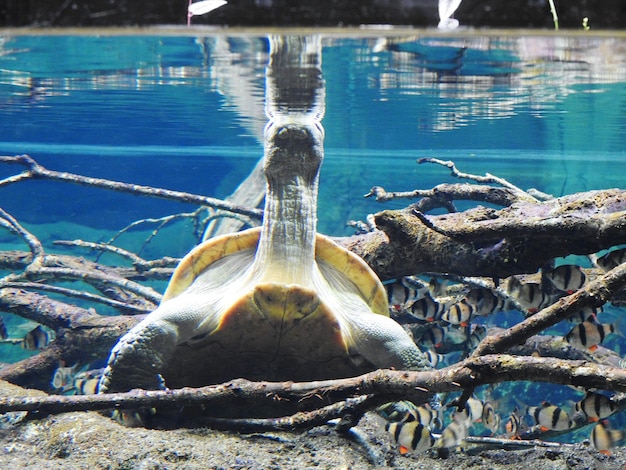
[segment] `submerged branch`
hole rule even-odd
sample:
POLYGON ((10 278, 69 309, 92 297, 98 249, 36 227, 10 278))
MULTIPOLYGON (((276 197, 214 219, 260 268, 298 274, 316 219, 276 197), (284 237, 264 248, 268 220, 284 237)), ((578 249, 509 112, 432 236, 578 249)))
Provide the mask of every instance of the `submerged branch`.
POLYGON ((71 173, 49 170, 39 164, 27 154, 18 156, 0 156, 0 163, 18 164, 26 167, 25 171, 18 175, 0 180, 0 187, 20 181, 31 179, 45 179, 101 188, 138 195, 148 196, 211 207, 241 214, 258 219, 262 216, 262 211, 258 209, 245 207, 214 198, 176 191, 114 181, 98 178, 88 177, 71 173))
POLYGON ((166 409, 185 407, 202 407, 207 409, 218 404, 222 412, 229 406, 240 406, 242 402, 259 407, 269 406, 276 410, 292 410, 295 402, 300 410, 318 410, 343 401, 367 395, 372 399, 370 406, 392 400, 412 399, 417 403, 423 403, 434 393, 455 392, 464 389, 472 389, 480 385, 526 380, 626 392, 626 370, 582 361, 502 355, 490 355, 470 358, 444 369, 415 372, 403 371, 379 370, 353 378, 300 383, 284 382, 255 382, 239 379, 222 384, 193 389, 189 388, 160 391, 133 390, 129 392, 78 396, 10 397, 0 399, 0 413, 19 411, 36 411, 43 414, 90 410, 151 408, 166 409))
POLYGON ((626 242, 626 226, 624 222, 626 211, 626 190, 612 189, 574 194, 541 202, 520 201, 500 210, 478 207, 461 212, 418 217, 412 209, 382 211, 374 216, 379 231, 338 240, 340 244, 364 258, 383 280, 424 272, 442 272, 460 275, 502 278, 515 274, 536 272, 539 268, 555 258, 572 254, 589 254, 626 242))

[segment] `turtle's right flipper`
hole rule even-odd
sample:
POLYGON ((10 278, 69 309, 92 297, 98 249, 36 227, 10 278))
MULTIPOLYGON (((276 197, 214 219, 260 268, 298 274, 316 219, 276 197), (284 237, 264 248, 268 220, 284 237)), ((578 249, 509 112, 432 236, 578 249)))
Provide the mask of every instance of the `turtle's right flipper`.
POLYGON ((148 322, 142 321, 121 338, 112 350, 110 356, 99 385, 99 393, 125 392, 132 389, 139 388, 147 390, 164 389, 165 387, 160 373, 173 354, 178 340, 178 333, 165 322, 148 322))

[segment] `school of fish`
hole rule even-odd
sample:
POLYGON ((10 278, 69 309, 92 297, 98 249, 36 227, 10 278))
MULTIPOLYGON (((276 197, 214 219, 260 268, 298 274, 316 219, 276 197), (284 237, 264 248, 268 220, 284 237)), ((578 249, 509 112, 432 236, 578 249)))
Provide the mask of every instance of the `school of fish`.
MULTIPOLYGON (((424 352, 434 368, 449 366, 469 355, 488 334, 490 327, 496 325, 494 318, 500 312, 517 311, 527 317, 584 287, 587 281, 586 270, 575 264, 562 264, 557 266, 543 269, 534 276, 512 276, 495 284, 458 282, 444 278, 424 279, 418 276, 409 276, 385 284, 391 314, 411 335, 416 343, 424 352)), ((581 419, 591 427, 590 442, 599 452, 608 453, 612 447, 624 444, 626 436, 621 429, 612 429, 609 418, 621 411, 613 395, 599 390, 579 390, 581 399, 572 403, 553 404, 546 401, 539 403, 506 402, 502 396, 497 398, 492 386, 477 391, 460 403, 458 397, 445 397, 445 402, 417 406, 409 401, 392 402, 380 407, 377 411, 384 421, 384 428, 401 454, 423 452, 430 449, 463 447, 465 439, 471 435, 497 436, 518 440, 530 432, 565 432, 580 424, 581 419)), ((563 341, 572 347, 593 353, 612 335, 621 334, 617 324, 599 320, 603 307, 588 307, 570 316, 567 322, 573 323, 562 335, 563 341)), ((96 393, 102 369, 88 364, 65 365, 61 362, 50 379, 50 392, 64 395, 96 393)), ((17 330, 7 327, 4 317, 0 315, 0 342, 18 346, 34 351, 43 349, 55 339, 55 332, 47 327, 30 323, 27 330, 17 330)), ((626 248, 609 252, 593 260, 596 266, 605 272, 626 261, 626 248)), ((117 417, 131 427, 135 421, 131 412, 117 417)))

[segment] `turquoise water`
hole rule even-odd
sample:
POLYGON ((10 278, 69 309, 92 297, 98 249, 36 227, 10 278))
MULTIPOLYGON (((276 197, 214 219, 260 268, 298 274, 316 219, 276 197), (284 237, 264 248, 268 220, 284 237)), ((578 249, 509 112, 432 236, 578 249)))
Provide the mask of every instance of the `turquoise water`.
MULTIPOLYGON (((625 187, 626 158, 626 38, 591 36, 526 36, 462 35, 447 37, 434 32, 388 31, 355 35, 331 33, 323 37, 322 67, 326 84, 325 143, 326 155, 321 177, 318 231, 337 236, 353 234, 346 222, 386 208, 406 207, 406 200, 383 204, 362 197, 375 184, 396 191, 428 188, 452 180, 447 169, 432 165, 416 165, 416 158, 428 156, 454 161, 463 172, 498 175, 524 189, 533 187, 556 196, 593 189, 625 187)), ((191 37, 182 30, 165 34, 123 35, 103 31, 99 36, 4 34, 0 30, 0 155, 29 154, 49 169, 196 193, 221 198, 228 196, 256 165, 263 152, 265 73, 268 57, 268 40, 263 34, 210 34, 191 37)), ((41 181, 32 181, 0 188, 0 206, 31 229, 47 244, 58 237, 104 240, 137 219, 193 210, 193 206, 145 198, 133 198, 108 191, 41 181)), ((149 256, 182 256, 197 241, 189 224, 160 235, 147 247, 142 247, 146 232, 120 237, 120 245, 149 256)), ((16 248, 15 236, 2 232, 0 242, 4 248, 16 248)), ((0 179, 20 170, 0 165, 0 179)), ((2 344, 0 357, 11 354, 11 347, 2 344)))
MULTIPOLYGON (((344 224, 383 207, 362 197, 374 184, 393 190, 424 188, 449 180, 446 169, 415 165, 415 159, 425 155, 455 160, 463 171, 498 174, 523 188, 532 186, 557 196, 577 191, 621 186, 625 146, 626 78, 623 38, 587 37, 496 37, 488 36, 447 37, 417 33, 356 38, 327 35, 323 40, 323 70, 326 83, 325 156, 320 193, 320 231, 337 236, 351 233, 344 224)), ((264 36, 104 36, 93 37, 75 36, 0 36, 0 153, 8 154, 28 153, 49 168, 221 197, 231 193, 262 156, 264 76, 269 44, 264 36)), ((144 200, 139 208, 125 203, 122 211, 114 194, 80 188, 74 201, 53 197, 44 204, 28 196, 31 188, 6 187, 5 208, 25 221, 57 221, 60 214, 71 214, 74 222, 100 228, 125 224, 140 217, 170 214, 175 205, 144 200)))

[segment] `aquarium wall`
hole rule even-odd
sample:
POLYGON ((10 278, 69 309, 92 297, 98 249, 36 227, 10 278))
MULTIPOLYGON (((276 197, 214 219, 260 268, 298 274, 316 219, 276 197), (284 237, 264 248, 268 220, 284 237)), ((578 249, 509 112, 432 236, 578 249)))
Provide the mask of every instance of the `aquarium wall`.
MULTIPOLYGON (((432 26, 438 23, 437 0, 324 0, 314 1, 272 0, 240 0, 231 2, 208 15, 194 18, 194 23, 202 24, 238 26, 344 26, 366 24, 385 24, 423 26, 432 26)), ((182 24, 186 23, 188 0, 92 0, 84 1, 51 0, 44 2, 17 0, 2 0, 0 4, 0 26, 80 26, 182 24)), ((476 27, 553 28, 552 18, 547 0, 520 0, 507 2, 492 0, 463 0, 455 16, 462 25, 476 27)), ((626 3, 621 0, 574 0, 566 2, 555 2, 561 28, 582 29, 583 18, 587 18, 592 29, 622 29, 626 23, 626 3)))

